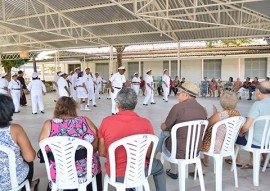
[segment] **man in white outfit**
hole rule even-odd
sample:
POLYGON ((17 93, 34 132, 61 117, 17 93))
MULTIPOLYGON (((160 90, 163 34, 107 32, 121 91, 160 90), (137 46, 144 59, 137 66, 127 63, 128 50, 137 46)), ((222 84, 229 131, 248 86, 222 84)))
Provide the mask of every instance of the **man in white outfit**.
POLYGON ((163 96, 163 100, 166 102, 168 102, 168 97, 170 89, 170 79, 168 71, 168 69, 164 69, 164 72, 162 78, 162 82, 163 96))
POLYGON ((2 75, 1 73, 0 84, 0 93, 6 95, 8 95, 8 88, 9 84, 7 80, 7 73, 3 73, 2 75))
POLYGON ((84 110, 90 110, 87 105, 88 101, 88 90, 85 84, 86 80, 83 76, 83 72, 79 72, 81 73, 78 73, 78 77, 75 84, 76 84, 77 99, 79 99, 81 107, 82 112, 84 110))
POLYGON ((59 79, 60 78, 59 75, 61 72, 62 71, 58 71, 56 74, 56 76, 54 78, 53 83, 52 81, 55 91, 56 89, 56 93, 54 101, 56 102, 57 99, 58 101, 59 95, 57 82, 59 79))
POLYGON ((71 78, 71 82, 73 87, 73 92, 72 96, 75 101, 77 100, 76 84, 76 81, 78 77, 78 73, 82 72, 81 71, 80 67, 76 68, 75 67, 75 71, 71 78))
POLYGON ((32 106, 32 114, 37 114, 37 107, 39 107, 40 112, 44 114, 45 112, 44 113, 43 95, 47 94, 46 93, 46 88, 43 82, 38 78, 38 75, 35 71, 32 75, 32 81, 27 85, 27 89, 29 90, 31 94, 32 106))
POLYGON ((9 81, 8 91, 9 96, 11 96, 13 100, 14 108, 15 106, 15 111, 13 112, 18 113, 20 112, 20 104, 21 88, 21 84, 19 80, 17 80, 17 76, 18 76, 16 73, 12 75, 12 78, 10 82, 9 81))
POLYGON ((98 72, 96 72, 95 75, 95 94, 96 98, 100 99, 100 94, 99 94, 101 86, 102 86, 102 78, 100 77, 98 72))
POLYGON ((143 103, 144 106, 147 106, 150 99, 151 99, 151 104, 156 104, 154 100, 154 89, 153 85, 154 85, 153 83, 152 70, 149 70, 145 73, 147 74, 145 78, 146 90, 146 95, 144 100, 143 103))
POLYGON ((63 72, 62 71, 59 75, 60 77, 58 81, 57 82, 58 87, 59 91, 59 97, 66 96, 70 97, 68 96, 70 96, 70 92, 68 86, 68 84, 66 80, 67 76, 68 75, 63 72))
POLYGON ((85 80, 85 84, 88 91, 88 101, 87 105, 90 105, 90 100, 92 100, 92 106, 95 107, 96 107, 95 93, 94 90, 94 77, 91 72, 90 69, 91 68, 86 68, 85 70, 85 74, 84 76, 85 80))
POLYGON ((125 67, 124 66, 120 66, 117 73, 113 74, 109 80, 109 85, 107 86, 111 89, 111 93, 112 109, 112 115, 115 115, 118 111, 117 106, 116 108, 116 103, 115 99, 117 95, 117 93, 121 90, 123 86, 126 82, 126 79, 124 75, 125 71, 125 67))
POLYGON ((134 72, 134 77, 132 79, 132 87, 137 95, 138 96, 140 88, 140 83, 141 81, 137 72, 135 74, 134 72))

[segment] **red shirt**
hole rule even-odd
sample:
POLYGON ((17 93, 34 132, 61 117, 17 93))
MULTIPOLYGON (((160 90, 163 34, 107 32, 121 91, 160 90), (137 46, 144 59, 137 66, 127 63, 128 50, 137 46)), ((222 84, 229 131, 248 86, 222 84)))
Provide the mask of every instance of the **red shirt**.
MULTIPOLYGON (((110 177, 110 166, 108 153, 108 149, 111 144, 116 141, 122 138, 133 135, 140 134, 154 134, 152 125, 149 120, 141 117, 132 111, 121 111, 116 115, 115 115, 104 118, 98 131, 98 137, 104 139, 106 151, 106 155, 107 160, 105 164, 106 172, 110 177)), ((124 177, 126 168, 126 164, 127 158, 125 150, 123 146, 116 149, 116 177, 124 177)))

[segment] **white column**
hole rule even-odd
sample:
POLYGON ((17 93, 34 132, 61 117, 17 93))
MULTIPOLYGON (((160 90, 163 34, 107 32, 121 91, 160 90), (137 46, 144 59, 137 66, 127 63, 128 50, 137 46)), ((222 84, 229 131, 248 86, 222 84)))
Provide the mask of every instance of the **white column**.
POLYGON ((45 80, 44 75, 44 63, 41 63, 42 68, 41 71, 42 80, 45 80))
POLYGON ((171 76, 171 60, 169 60, 169 66, 168 70, 169 72, 169 76, 171 76))
POLYGON ((113 46, 110 46, 110 56, 109 69, 109 79, 110 77, 110 76, 113 72, 113 46))
POLYGON ((202 68, 201 73, 201 77, 202 75, 201 80, 203 80, 204 76, 204 59, 201 59, 201 67, 202 65, 201 70, 202 68))
POLYGON ((240 73, 241 69, 241 60, 242 59, 238 58, 238 76, 241 80, 240 76, 242 74, 240 73))
POLYGON ((141 61, 139 61, 139 66, 138 71, 139 69, 138 74, 140 77, 141 75, 141 61))
POLYGON ((179 78, 180 79, 183 77, 181 76, 180 75, 180 42, 178 42, 178 58, 177 62, 178 60, 177 65, 178 70, 177 71, 177 75, 179 78))

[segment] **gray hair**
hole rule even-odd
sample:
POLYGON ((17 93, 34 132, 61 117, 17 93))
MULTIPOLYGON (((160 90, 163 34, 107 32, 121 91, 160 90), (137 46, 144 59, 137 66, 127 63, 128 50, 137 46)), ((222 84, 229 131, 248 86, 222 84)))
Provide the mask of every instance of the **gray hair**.
POLYGON ((121 109, 124 110, 134 110, 137 104, 137 100, 138 101, 136 92, 131 88, 122 88, 118 93, 115 101, 120 104, 121 109))
POLYGON ((270 94, 270 83, 267 81, 262 81, 264 82, 260 82, 256 87, 262 94, 270 94))
POLYGON ((224 91, 224 92, 221 96, 220 101, 220 105, 221 103, 222 108, 228 110, 235 109, 237 104, 238 100, 236 93, 228 91, 224 91))

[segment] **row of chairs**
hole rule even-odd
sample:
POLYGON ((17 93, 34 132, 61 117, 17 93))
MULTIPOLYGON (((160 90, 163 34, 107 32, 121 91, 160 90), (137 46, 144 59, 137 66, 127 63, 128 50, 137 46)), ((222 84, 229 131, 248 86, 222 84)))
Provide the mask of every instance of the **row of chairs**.
MULTIPOLYGON (((245 118, 240 116, 228 118, 215 124, 212 131, 211 145, 208 152, 200 152, 214 158, 214 172, 216 175, 216 191, 222 191, 222 174, 223 158, 230 156, 232 159, 232 166, 231 170, 234 171, 235 187, 238 187, 238 181, 236 163, 236 158, 239 148, 246 150, 254 153, 253 170, 253 179, 255 187, 259 185, 259 170, 261 153, 266 153, 270 153, 270 148, 269 144, 270 138, 270 133, 269 124, 270 116, 258 117, 253 123, 249 131, 249 135, 246 146, 236 146, 236 152, 234 145, 238 135, 239 130, 245 122, 245 118), (262 139, 262 144, 260 149, 254 149, 251 147, 253 139, 253 125, 259 121, 265 121, 264 132, 262 139), (215 153, 214 150, 216 135, 218 128, 222 124, 226 126, 226 135, 220 153, 215 153)), ((96 191, 96 179, 94 175, 92 178, 92 159, 93 149, 91 144, 85 141, 76 138, 68 137, 52 137, 44 140, 39 143, 42 152, 45 158, 45 162, 48 178, 51 182, 50 169, 45 147, 49 146, 55 158, 57 175, 56 182, 52 184, 52 191, 67 189, 72 189, 85 190, 87 185, 92 182, 93 190, 96 191), (87 180, 84 182, 79 182, 77 175, 74 159, 76 149, 81 146, 87 148, 87 166, 89 167, 87 173, 87 180)), ((151 191, 147 179, 151 172, 150 169, 145 176, 144 167, 147 150, 152 142, 153 147, 153 151, 150 158, 149 169, 152 167, 152 162, 155 156, 155 152, 158 141, 158 137, 151 135, 138 135, 130 136, 117 141, 110 145, 109 150, 111 176, 106 175, 104 181, 104 190, 108 190, 108 183, 120 190, 125 190, 125 188, 136 188, 136 190, 142 190, 151 191), (124 146, 127 153, 127 164, 124 182, 120 183, 116 181, 116 171, 115 150, 120 146, 124 146)), ((169 157, 162 153, 161 156, 161 161, 167 160, 172 163, 178 164, 179 180, 179 187, 181 191, 185 191, 185 178, 187 177, 189 164, 195 164, 195 174, 194 179, 196 179, 198 172, 201 190, 205 191, 202 169, 198 145, 205 128, 208 124, 208 120, 199 120, 176 124, 171 130, 172 138, 172 151, 169 157), (176 135, 177 129, 186 127, 188 129, 186 147, 186 155, 184 159, 176 159, 176 148, 177 142, 176 135)), ((22 184, 18 185, 15 166, 15 156, 12 150, 0 145, 0 150, 8 154, 10 166, 10 171, 12 186, 12 190, 17 190, 26 185, 27 190, 30 190, 29 183, 27 180, 22 184)), ((263 170, 265 170, 270 154, 268 154, 263 170)))

